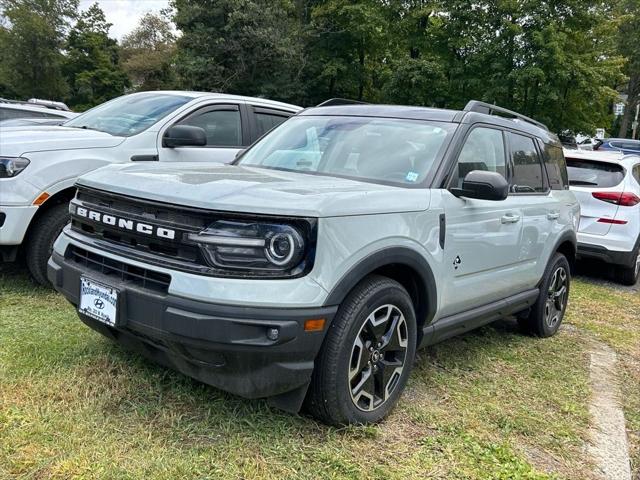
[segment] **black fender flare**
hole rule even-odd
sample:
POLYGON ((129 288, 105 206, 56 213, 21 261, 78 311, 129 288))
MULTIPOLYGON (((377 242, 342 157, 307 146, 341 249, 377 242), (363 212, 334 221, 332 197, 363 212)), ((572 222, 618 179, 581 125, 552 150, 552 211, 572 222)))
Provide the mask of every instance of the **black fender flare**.
POLYGON ((575 255, 577 252, 577 235, 575 231, 571 230, 567 230, 563 232, 555 243, 553 250, 552 248, 552 253, 557 252, 562 244, 568 242, 572 244, 574 251, 574 259, 568 259, 571 265, 575 260, 575 255))
POLYGON ((419 323, 424 319, 424 325, 429 324, 434 317, 437 310, 437 289, 434 274, 427 260, 417 251, 407 247, 392 247, 379 250, 369 255, 351 268, 338 282, 333 288, 324 302, 324 306, 335 306, 341 304, 351 290, 366 276, 379 268, 390 265, 401 265, 412 269, 419 277, 420 282, 424 287, 426 306, 423 319, 417 318, 419 323))

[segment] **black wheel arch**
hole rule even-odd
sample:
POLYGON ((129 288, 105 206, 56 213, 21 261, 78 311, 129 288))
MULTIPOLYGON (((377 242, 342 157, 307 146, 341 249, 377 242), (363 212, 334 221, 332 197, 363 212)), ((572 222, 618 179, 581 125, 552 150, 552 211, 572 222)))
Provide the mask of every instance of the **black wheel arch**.
POLYGON ((339 305, 356 286, 368 275, 377 274, 391 278, 399 282, 408 292, 414 305, 418 327, 418 335, 422 335, 422 327, 431 322, 437 310, 437 288, 433 271, 426 259, 419 252, 407 247, 392 247, 379 250, 371 254, 351 268, 332 289, 324 304, 326 306, 332 306, 339 305))
POLYGON ((63 203, 68 203, 75 197, 76 191, 76 187, 72 186, 55 193, 46 199, 39 207, 31 221, 26 233, 24 241, 27 241, 33 232, 32 231, 33 226, 38 218, 44 215, 53 207, 63 203))
POLYGON ((563 254, 567 258, 572 273, 574 272, 577 252, 577 234, 573 231, 565 231, 560 236, 556 242, 552 251, 552 254, 558 252, 563 254))

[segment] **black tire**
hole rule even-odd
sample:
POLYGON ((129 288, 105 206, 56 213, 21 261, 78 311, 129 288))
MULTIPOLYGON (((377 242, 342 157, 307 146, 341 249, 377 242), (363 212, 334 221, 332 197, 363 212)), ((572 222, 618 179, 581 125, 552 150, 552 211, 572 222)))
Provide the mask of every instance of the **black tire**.
POLYGON ((325 423, 333 425, 366 424, 378 422, 388 415, 396 404, 406 384, 415 356, 417 329, 413 304, 407 292, 398 282, 382 276, 372 275, 365 278, 348 296, 341 305, 331 325, 316 361, 311 383, 306 400, 306 408, 312 415, 325 423))
POLYGON ((547 266, 540 287, 540 293, 536 302, 529 311, 528 315, 519 315, 518 322, 524 332, 545 338, 555 335, 561 324, 566 310, 569 296, 571 277, 569 261, 562 253, 556 253, 547 266))
POLYGON ((48 286, 49 282, 47 278, 47 263, 52 251, 54 242, 63 229, 70 220, 68 208, 68 203, 64 202, 50 207, 39 216, 31 226, 26 246, 26 261, 28 269, 35 281, 41 285, 48 286))
POLYGON ((633 266, 629 267, 625 267, 621 266, 617 267, 615 271, 615 277, 616 281, 622 284, 626 285, 631 286, 635 285, 638 281, 640 277, 640 245, 634 252, 634 258, 636 258, 636 262, 633 266))

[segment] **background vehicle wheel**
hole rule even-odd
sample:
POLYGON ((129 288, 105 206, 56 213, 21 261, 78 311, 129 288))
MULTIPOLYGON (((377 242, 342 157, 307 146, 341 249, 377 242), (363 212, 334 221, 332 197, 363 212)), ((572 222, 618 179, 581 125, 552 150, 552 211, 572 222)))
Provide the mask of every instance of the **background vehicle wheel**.
POLYGON ((412 302, 407 292, 398 282, 384 277, 372 275, 364 279, 344 301, 332 323, 316 363, 306 403, 307 411, 325 423, 336 425, 376 423, 390 413, 404 389, 414 361, 417 335, 415 314, 412 302))
POLYGON ((634 266, 628 267, 618 267, 615 272, 615 277, 617 281, 625 285, 629 285, 631 286, 635 285, 640 277, 640 246, 635 253, 636 261, 634 266))
POLYGON ((38 218, 35 221, 31 228, 28 241, 26 247, 26 260, 28 269, 36 282, 42 285, 49 285, 46 272, 48 259, 51 255, 54 242, 66 224, 70 221, 68 204, 66 202, 51 207, 38 218))
POLYGON ((518 316, 518 323, 525 332, 542 337, 549 337, 554 335, 560 327, 565 313, 570 291, 570 266, 564 254, 556 253, 552 258, 545 271, 540 289, 540 293, 536 302, 531 308, 528 316, 518 316))

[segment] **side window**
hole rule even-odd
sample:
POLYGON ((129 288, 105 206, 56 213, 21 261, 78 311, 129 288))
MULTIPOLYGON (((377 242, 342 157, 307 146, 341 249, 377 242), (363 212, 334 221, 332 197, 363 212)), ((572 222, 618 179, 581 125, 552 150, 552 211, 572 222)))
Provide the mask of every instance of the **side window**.
POLYGON ((633 175, 637 182, 640 184, 640 163, 633 168, 633 175))
POLYGON ((480 127, 473 130, 468 136, 460 153, 453 177, 454 184, 461 188, 464 177, 471 171, 476 170, 480 170, 497 172, 506 177, 505 151, 502 131, 497 129, 480 127))
POLYGON ((204 108, 178 123, 181 125, 187 125, 199 127, 205 130, 207 138, 207 147, 237 147, 242 146, 242 132, 240 111, 237 106, 230 105, 210 108, 204 108))
POLYGON ((290 115, 283 112, 279 112, 255 107, 254 109, 257 129, 256 137, 260 137, 267 132, 284 122, 290 115))
POLYGON ((509 133, 509 139, 513 173, 511 181, 511 193, 526 193, 543 192, 545 191, 542 166, 535 144, 532 138, 517 134, 509 133))
POLYGON ((544 161, 551 189, 558 190, 566 189, 569 186, 566 162, 561 148, 556 146, 545 144, 544 149, 544 161))
POLYGON ((40 112, 35 112, 28 110, 24 110, 9 108, 0 109, 0 120, 14 119, 27 118, 37 118, 41 117, 40 112))

